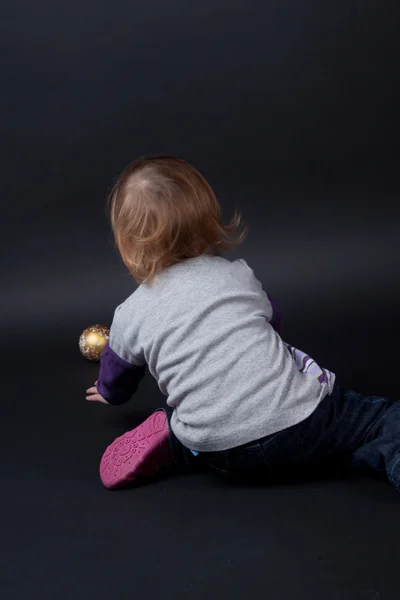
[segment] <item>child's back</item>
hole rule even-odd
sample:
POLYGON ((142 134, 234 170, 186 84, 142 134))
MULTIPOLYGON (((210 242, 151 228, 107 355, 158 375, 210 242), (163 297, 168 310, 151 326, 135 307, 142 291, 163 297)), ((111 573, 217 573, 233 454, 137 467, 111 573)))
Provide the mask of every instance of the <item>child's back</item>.
POLYGON ((222 450, 247 443, 293 425, 309 416, 323 397, 332 392, 334 377, 327 377, 320 383, 314 375, 300 372, 290 352, 270 323, 273 318, 273 309, 269 299, 251 270, 243 260, 231 262, 218 256, 200 256, 164 269, 150 285, 143 284, 117 309, 110 337, 110 347, 119 356, 132 363, 139 365, 146 364, 167 398, 168 405, 174 409, 171 424, 175 434, 185 446, 201 452, 222 450))

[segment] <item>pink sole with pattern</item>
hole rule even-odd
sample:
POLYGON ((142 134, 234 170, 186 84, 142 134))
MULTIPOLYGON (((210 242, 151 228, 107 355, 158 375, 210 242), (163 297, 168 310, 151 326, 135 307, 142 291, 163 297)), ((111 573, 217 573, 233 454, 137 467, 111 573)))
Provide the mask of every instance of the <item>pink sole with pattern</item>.
POLYGON ((137 480, 155 475, 163 468, 172 466, 173 461, 171 452, 167 419, 164 411, 158 411, 153 414, 138 427, 118 438, 107 448, 101 460, 100 467, 100 477, 104 486, 109 489, 121 488, 137 480))

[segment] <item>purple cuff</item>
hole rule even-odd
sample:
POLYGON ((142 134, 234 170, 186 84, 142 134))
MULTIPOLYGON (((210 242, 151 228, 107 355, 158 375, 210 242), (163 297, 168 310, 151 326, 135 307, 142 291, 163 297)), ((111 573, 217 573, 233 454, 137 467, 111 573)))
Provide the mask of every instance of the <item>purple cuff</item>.
POLYGON ((283 322, 283 318, 282 314, 277 307, 276 303, 273 297, 271 297, 268 293, 268 297, 271 304, 272 305, 273 313, 272 317, 270 321, 271 326, 275 329, 276 332, 280 335, 282 334, 283 322))
POLYGON ((107 342, 102 354, 100 364, 100 370, 97 385, 98 392, 111 404, 116 405, 122 404, 128 401, 136 391, 140 381, 144 376, 146 369, 146 365, 142 366, 133 365, 120 358, 111 348, 107 342))

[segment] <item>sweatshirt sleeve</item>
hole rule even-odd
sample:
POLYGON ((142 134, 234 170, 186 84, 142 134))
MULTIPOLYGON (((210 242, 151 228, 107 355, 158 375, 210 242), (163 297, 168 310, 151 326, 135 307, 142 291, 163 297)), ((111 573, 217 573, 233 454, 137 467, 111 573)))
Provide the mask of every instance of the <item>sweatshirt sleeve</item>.
POLYGON ((98 392, 103 396, 108 403, 115 405, 119 405, 129 401, 132 396, 136 391, 146 372, 146 364, 141 356, 133 356, 124 339, 124 321, 121 317, 121 306, 115 312, 113 322, 110 331, 110 337, 103 351, 100 362, 100 370, 97 385, 98 392))

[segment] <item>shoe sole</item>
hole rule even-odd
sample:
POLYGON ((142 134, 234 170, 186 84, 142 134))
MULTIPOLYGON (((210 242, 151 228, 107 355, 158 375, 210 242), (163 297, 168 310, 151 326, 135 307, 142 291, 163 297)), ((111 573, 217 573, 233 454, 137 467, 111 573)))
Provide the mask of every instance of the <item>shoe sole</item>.
POLYGON ((115 489, 123 487, 141 478, 146 478, 159 473, 162 468, 170 465, 172 461, 167 420, 164 411, 159 411, 150 416, 147 420, 138 427, 118 438, 107 448, 101 460, 100 467, 100 477, 103 484, 107 489, 115 489))

